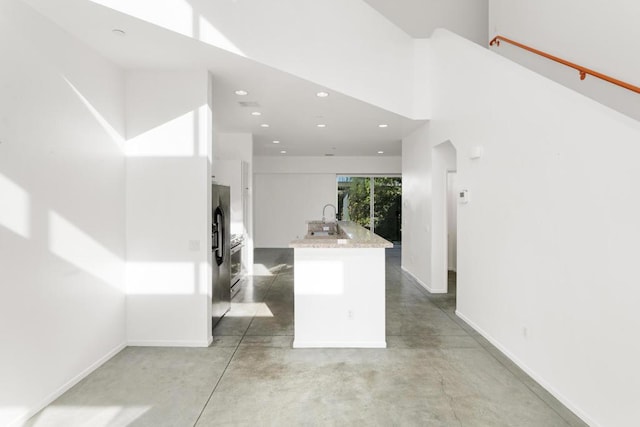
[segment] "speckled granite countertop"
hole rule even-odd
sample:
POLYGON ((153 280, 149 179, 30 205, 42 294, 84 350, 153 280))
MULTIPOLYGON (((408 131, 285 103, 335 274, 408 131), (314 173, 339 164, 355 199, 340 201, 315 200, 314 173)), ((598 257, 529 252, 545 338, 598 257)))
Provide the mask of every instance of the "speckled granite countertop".
MULTIPOLYGON (((292 241, 288 246, 292 248, 392 248, 394 244, 373 233, 369 230, 351 221, 338 221, 338 235, 321 236, 315 236, 307 235, 302 239, 292 241)), ((310 223, 316 221, 308 221, 310 223)))

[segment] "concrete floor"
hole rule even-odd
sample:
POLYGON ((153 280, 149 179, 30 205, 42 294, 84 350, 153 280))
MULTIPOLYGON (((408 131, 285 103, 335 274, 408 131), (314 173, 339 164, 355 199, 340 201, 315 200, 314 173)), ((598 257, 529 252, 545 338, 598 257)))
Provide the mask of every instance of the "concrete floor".
POLYGON ((486 341, 455 316, 455 273, 450 274, 450 294, 430 295, 400 270, 398 249, 387 251, 387 349, 292 349, 293 331, 293 254, 291 250, 266 249, 255 251, 259 275, 246 279, 228 314, 214 330, 214 344, 208 348, 150 348, 128 347, 30 420, 29 426, 257 426, 333 425, 426 426, 582 426, 582 422, 486 341))

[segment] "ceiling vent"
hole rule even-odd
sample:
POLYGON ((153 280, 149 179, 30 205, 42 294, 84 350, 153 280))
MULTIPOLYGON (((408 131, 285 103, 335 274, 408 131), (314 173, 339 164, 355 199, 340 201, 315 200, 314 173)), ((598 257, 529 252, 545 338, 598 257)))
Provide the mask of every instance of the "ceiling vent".
POLYGON ((238 103, 241 107, 248 108, 259 108, 260 106, 261 105, 257 102, 253 101, 238 101, 238 103))
POLYGON ((325 153, 324 156, 330 157, 335 155, 331 153, 330 153, 325 153))

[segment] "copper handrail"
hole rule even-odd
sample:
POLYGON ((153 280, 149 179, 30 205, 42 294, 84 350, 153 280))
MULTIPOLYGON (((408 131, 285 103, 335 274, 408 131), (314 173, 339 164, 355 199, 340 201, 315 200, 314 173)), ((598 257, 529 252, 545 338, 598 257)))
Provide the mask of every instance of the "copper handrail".
POLYGON ((587 74, 632 91, 640 94, 640 87, 630 84, 590 69, 565 60, 536 49, 517 42, 499 35, 491 39, 490 46, 496 45, 499 46, 501 41, 503 41, 546 58, 572 68, 578 71, 581 80, 585 79, 587 74))

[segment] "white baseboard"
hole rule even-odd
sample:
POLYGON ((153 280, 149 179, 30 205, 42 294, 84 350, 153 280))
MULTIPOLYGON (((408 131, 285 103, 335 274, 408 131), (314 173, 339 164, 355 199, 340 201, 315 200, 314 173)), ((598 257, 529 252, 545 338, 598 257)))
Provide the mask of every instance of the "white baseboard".
POLYGON ((132 340, 128 342, 128 346, 137 347, 209 347, 213 340, 212 336, 204 341, 189 341, 157 340, 132 340))
POLYGON ((355 341, 351 342, 333 341, 302 341, 294 339, 292 347, 295 348, 387 348, 386 341, 361 341, 363 342, 355 341))
POLYGON ((526 373, 537 382, 552 395, 581 419, 588 425, 595 427, 600 426, 588 414, 551 386, 542 376, 538 374, 510 352, 497 340, 481 328, 461 312, 456 309, 455 314, 463 320, 477 332, 481 335, 526 373))
POLYGON ((403 266, 401 266, 402 271, 404 272, 408 275, 414 280, 421 286, 430 293, 435 294, 446 294, 448 290, 434 290, 428 285, 423 282, 419 279, 412 273, 403 266))
POLYGON ((23 415, 10 424, 10 426, 19 426, 23 424, 74 386, 121 351, 126 347, 126 343, 121 343, 103 356, 95 362, 68 381, 29 410, 23 415))

